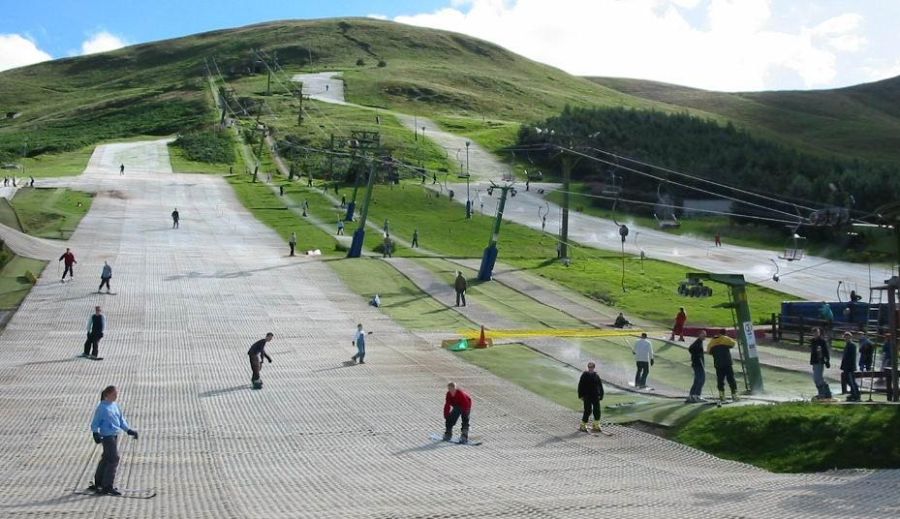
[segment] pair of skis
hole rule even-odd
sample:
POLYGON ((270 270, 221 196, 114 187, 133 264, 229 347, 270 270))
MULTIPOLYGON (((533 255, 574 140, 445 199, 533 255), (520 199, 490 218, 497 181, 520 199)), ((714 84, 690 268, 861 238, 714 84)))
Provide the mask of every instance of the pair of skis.
POLYGON ((120 495, 115 495, 97 492, 89 488, 77 489, 73 491, 74 494, 101 497, 113 497, 135 499, 151 499, 157 495, 157 491, 150 489, 117 489, 120 495))

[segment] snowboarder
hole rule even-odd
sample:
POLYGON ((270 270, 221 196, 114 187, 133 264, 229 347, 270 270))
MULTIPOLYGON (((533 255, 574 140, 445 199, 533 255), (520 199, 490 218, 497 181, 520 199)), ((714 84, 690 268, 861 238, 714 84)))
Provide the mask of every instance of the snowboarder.
POLYGON ((416 227, 412 236, 411 248, 417 248, 419 247, 418 238, 419 237, 418 230, 416 227))
POLYGON ((614 321, 613 327, 618 328, 623 328, 632 326, 631 322, 627 320, 621 311, 616 318, 615 323, 614 321))
POLYGON ((724 388, 726 379, 732 394, 732 401, 737 401, 737 384, 734 375, 733 366, 733 362, 730 349, 736 345, 735 341, 725 335, 716 335, 707 343, 707 351, 713 357, 715 372, 716 370, 717 387, 719 394, 719 400, 724 402, 724 388))
POLYGON ((357 361, 361 364, 365 363, 364 360, 366 353, 365 335, 372 335, 372 331, 367 333, 363 330, 363 326, 360 322, 357 327, 352 343, 357 349, 357 353, 352 356, 351 358, 354 362, 357 361))
POLYGON ((689 350, 693 375, 693 382, 686 403, 692 403, 703 402, 702 393, 703 387, 705 383, 705 366, 703 344, 706 334, 705 330, 701 330, 694 342, 690 345, 689 350))
POLYGON ((96 306, 94 314, 89 317, 87 324, 87 337, 83 347, 82 357, 96 359, 98 358, 99 348, 99 341, 104 337, 104 333, 106 329, 106 317, 102 314, 100 306, 96 306))
POLYGON ((812 376, 818 392, 815 399, 824 400, 829 400, 833 397, 830 388, 824 377, 824 370, 830 368, 830 355, 827 343, 820 328, 813 329, 814 336, 810 342, 810 364, 812 367, 812 376))
POLYGON ((687 318, 686 312, 684 307, 680 307, 678 314, 676 315, 675 322, 670 339, 671 341, 675 341, 675 336, 678 335, 679 337, 679 341, 684 342, 684 326, 686 322, 687 318))
POLYGON ((379 294, 375 294, 371 300, 370 299, 369 305, 377 308, 381 306, 381 302, 379 294))
POLYGON ((125 168, 124 164, 120 164, 120 169, 119 167, 120 175, 120 176, 124 175, 125 168))
POLYGON ((343 220, 339 218, 337 224, 337 235, 344 235, 344 222, 343 220))
POLYGON ((173 222, 173 229, 175 228, 179 228, 179 222, 180 216, 179 212, 176 207, 171 214, 171 215, 173 222))
POLYGON ((857 345, 852 341, 853 335, 849 332, 845 332, 843 336, 845 343, 841 364, 841 374, 842 394, 846 393, 845 389, 845 385, 849 387, 849 395, 846 400, 850 402, 855 402, 860 401, 860 392, 854 374, 856 367, 857 345))
POLYGON ((460 306, 460 301, 462 301, 462 306, 465 307, 466 303, 465 293, 467 289, 467 282, 461 271, 457 271, 457 276, 454 283, 454 287, 456 295, 456 302, 455 306, 458 307, 460 306))
POLYGON ((100 293, 105 284, 107 289, 107 293, 110 293, 110 280, 112 276, 112 269, 108 262, 104 260, 104 265, 102 269, 101 276, 101 281, 100 285, 98 289, 98 293, 100 293))
POLYGON ((646 380, 649 373, 650 366, 654 364, 654 355, 652 345, 647 337, 647 333, 643 332, 639 340, 635 344, 633 348, 637 369, 636 373, 634 386, 638 389, 642 389, 646 388, 646 380))
POLYGON ((58 261, 64 261, 64 269, 61 281, 63 283, 68 273, 70 275, 70 279, 74 279, 73 265, 77 263, 74 255, 68 247, 65 253, 61 255, 58 261))
POLYGON ((295 250, 297 242, 296 232, 292 232, 290 238, 289 237, 290 256, 294 256, 295 254, 295 250))
POLYGON ((450 441, 452 437, 452 431, 458 419, 462 418, 461 433, 459 443, 463 444, 468 443, 468 436, 470 424, 470 416, 472 405, 472 400, 469 395, 457 387, 454 382, 450 382, 447 386, 448 390, 445 396, 445 401, 443 413, 445 420, 445 431, 443 437, 443 441, 450 441))
POLYGON ((120 459, 117 446, 119 432, 124 432, 136 440, 138 439, 138 432, 131 429, 116 401, 118 394, 116 386, 108 386, 102 390, 100 402, 95 410, 90 426, 93 439, 96 444, 102 444, 103 452, 95 473, 94 482, 87 488, 100 494, 118 496, 122 494, 113 486, 120 459))
POLYGON ((583 402, 583 412, 581 424, 579 428, 580 431, 587 432, 587 422, 591 414, 593 414, 593 422, 591 430, 597 432, 601 431, 600 419, 601 415, 600 401, 604 396, 604 390, 603 385, 598 373, 595 372, 595 363, 591 360, 587 365, 587 370, 582 373, 578 385, 578 396, 583 402))
POLYGON ((266 353, 264 349, 267 343, 271 341, 274 337, 274 333, 268 332, 264 338, 253 343, 248 351, 249 360, 252 374, 251 381, 253 389, 262 389, 262 382, 260 378, 260 372, 262 365, 264 359, 271 363, 272 361, 271 357, 266 353))

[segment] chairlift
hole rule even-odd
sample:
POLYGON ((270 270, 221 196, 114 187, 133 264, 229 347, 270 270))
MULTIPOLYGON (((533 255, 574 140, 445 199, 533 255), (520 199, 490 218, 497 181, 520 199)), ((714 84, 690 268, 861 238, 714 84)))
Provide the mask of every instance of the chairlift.
POLYGON ((621 181, 621 177, 616 175, 615 170, 611 170, 609 173, 610 181, 604 184, 601 191, 602 195, 606 196, 615 197, 620 197, 622 190, 621 181))
POLYGON ((794 232, 792 236, 786 244, 783 254, 778 255, 779 259, 785 260, 790 262, 802 260, 805 254, 805 248, 806 238, 794 232))
POLYGON ((660 183, 657 188, 657 205, 653 215, 657 222, 659 228, 663 229, 680 227, 680 223, 675 215, 675 210, 673 200, 670 194, 662 192, 663 183, 660 183), (658 214, 661 213, 662 217, 658 214))

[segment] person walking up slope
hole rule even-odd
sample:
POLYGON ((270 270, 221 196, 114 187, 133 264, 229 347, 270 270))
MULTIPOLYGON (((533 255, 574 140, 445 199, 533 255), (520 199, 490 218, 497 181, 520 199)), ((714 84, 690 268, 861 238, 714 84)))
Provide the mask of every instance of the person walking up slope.
POLYGON ((171 217, 173 221, 173 229, 178 228, 179 228, 180 214, 176 207, 171 214, 171 217))
POLYGON ((64 282, 67 274, 70 274, 70 279, 74 279, 74 274, 73 267, 77 262, 74 255, 69 248, 66 248, 66 252, 62 255, 60 257, 58 261, 64 261, 64 270, 62 275, 61 282, 64 282))
POLYGON ((703 387, 705 383, 705 366, 703 344, 706 334, 705 330, 701 330, 698 334, 697 339, 690 345, 689 350, 693 375, 693 382, 686 403, 694 403, 703 402, 702 393, 703 387))
POLYGON ((274 334, 269 331, 264 338, 259 340, 252 344, 248 352, 251 369, 251 381, 253 389, 262 389, 262 382, 260 378, 260 373, 263 359, 268 360, 269 363, 272 363, 272 359, 265 351, 266 344, 274 339, 274 334))
POLYGON ((105 285, 107 289, 107 294, 111 293, 110 292, 110 282, 112 275, 112 270, 110 266, 107 261, 104 261, 104 265, 102 269, 101 276, 101 281, 100 285, 98 289, 98 293, 100 293, 105 285))
POLYGON ((131 429, 116 401, 118 395, 116 386, 108 386, 101 393, 101 401, 95 410, 91 424, 91 431, 94 442, 103 446, 103 452, 95 473, 94 483, 88 488, 100 494, 118 496, 122 494, 113 486, 120 459, 117 446, 119 431, 124 432, 136 440, 138 439, 138 432, 131 429))
POLYGON ((579 428, 580 431, 587 432, 587 422, 591 414, 593 414, 593 422, 591 430, 595 432, 601 432, 601 426, 600 421, 601 415, 600 402, 604 396, 604 390, 603 385, 598 373, 595 372, 595 363, 591 360, 587 365, 587 370, 582 373, 578 385, 578 396, 583 402, 583 412, 581 424, 579 428))
POLYGON ((849 332, 845 332, 843 336, 845 343, 841 364, 842 380, 842 385, 844 381, 849 388, 850 395, 845 400, 852 402, 856 402, 860 401, 860 392, 859 387, 854 375, 857 364, 857 345, 852 341, 853 335, 849 332))
POLYGON ((443 437, 443 441, 451 441, 453 429, 458 419, 462 418, 461 433, 459 443, 464 444, 468 442, 468 436, 470 424, 470 416, 472 405, 472 399, 467 393, 458 388, 454 382, 450 382, 447 386, 448 390, 445 396, 445 401, 443 413, 445 420, 445 431, 443 437))
POLYGON ((297 242, 297 239, 296 232, 292 232, 290 238, 289 237, 290 256, 295 256, 295 250, 297 242))
POLYGON ((654 355, 652 345, 647 337, 647 333, 642 333, 641 338, 635 344, 633 348, 637 369, 636 373, 634 386, 638 389, 642 389, 646 388, 646 380, 649 373, 650 366, 654 363, 654 355))
POLYGON ((731 354, 731 348, 735 346, 735 341, 725 335, 715 335, 709 342, 707 346, 709 354, 713 357, 715 372, 716 370, 717 387, 719 394, 719 400, 724 401, 724 386, 726 379, 732 394, 732 401, 737 401, 737 385, 734 374, 733 367, 733 362, 731 354))
POLYGON ((465 307, 466 303, 465 293, 467 289, 467 282, 461 271, 457 271, 457 276, 454 283, 454 287, 456 295, 456 307, 460 307, 460 301, 462 301, 462 306, 465 307))

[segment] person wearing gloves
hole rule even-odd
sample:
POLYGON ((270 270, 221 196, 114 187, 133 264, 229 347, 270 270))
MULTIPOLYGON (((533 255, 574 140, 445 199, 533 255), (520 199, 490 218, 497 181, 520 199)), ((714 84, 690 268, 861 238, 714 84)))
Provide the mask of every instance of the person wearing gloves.
POLYGON ((646 388, 646 380, 649 373, 650 366, 654 363, 654 355, 652 345, 647 337, 647 333, 642 333, 641 338, 635 344, 633 348, 637 369, 635 377, 634 387, 638 389, 646 388))
POLYGON ((817 396, 813 399, 822 400, 829 400, 833 397, 830 388, 824 377, 824 370, 830 368, 830 355, 828 345, 820 328, 816 328, 812 331, 814 335, 810 342, 810 364, 812 367, 812 376, 817 389, 817 396))
POLYGON ((251 381, 253 389, 262 389, 262 382, 260 378, 260 372, 263 360, 268 360, 269 364, 273 360, 265 351, 265 345, 274 338, 274 334, 269 331, 264 338, 253 343, 248 351, 249 360, 251 368, 251 381))
POLYGON ((94 413, 91 425, 91 430, 94 442, 103 446, 103 452, 95 473, 94 482, 89 489, 101 494, 117 496, 122 494, 113 486, 120 459, 118 452, 118 436, 120 432, 124 432, 136 440, 139 432, 131 429, 116 401, 118 396, 117 387, 108 385, 101 393, 101 400, 94 413))
POLYGON ((443 436, 443 441, 450 441, 452 437, 452 431, 458 419, 462 419, 461 432, 459 443, 464 444, 468 442, 468 437, 470 422, 470 416, 472 405, 472 399, 468 394, 457 387, 456 383, 450 382, 447 386, 448 390, 445 396, 445 402, 443 412, 445 420, 445 432, 443 436))
POLYGON ((601 432, 601 426, 600 419, 601 415, 600 402, 604 396, 604 390, 603 385, 598 373, 595 370, 595 363, 591 360, 587 365, 587 370, 583 372, 580 378, 578 386, 578 396, 583 402, 583 411, 582 420, 579 430, 583 432, 587 432, 587 422, 591 414, 593 414, 592 432, 601 432))

